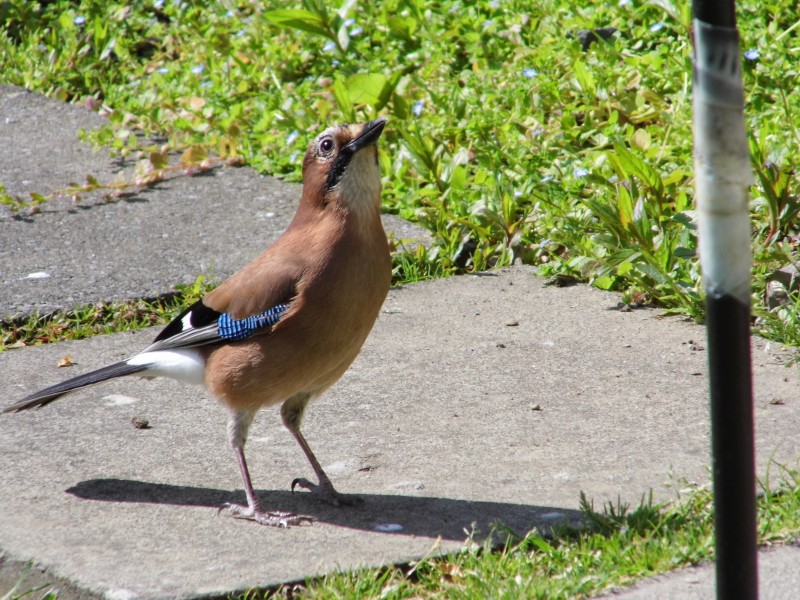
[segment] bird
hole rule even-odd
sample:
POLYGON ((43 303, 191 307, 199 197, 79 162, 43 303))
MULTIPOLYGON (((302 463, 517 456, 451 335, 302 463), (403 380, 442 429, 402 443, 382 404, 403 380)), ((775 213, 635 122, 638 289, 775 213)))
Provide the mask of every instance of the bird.
POLYGON ((213 290, 181 312, 142 351, 132 357, 38 391, 2 409, 4 414, 42 407, 72 391, 114 378, 134 375, 147 378, 166 377, 192 384, 201 384, 230 411, 227 433, 244 486, 247 505, 228 503, 222 506, 231 516, 269 526, 286 527, 314 522, 312 516, 265 509, 254 491, 244 452, 250 426, 259 410, 279 404, 282 422, 299 444, 317 477, 317 484, 305 478, 293 479, 290 489, 301 488, 332 505, 355 505, 364 502, 358 497, 338 493, 299 429, 306 407, 344 374, 360 351, 377 318, 390 287, 392 269, 389 245, 380 217, 381 183, 377 144, 388 119, 382 117, 368 122, 336 125, 324 130, 309 144, 303 162, 303 188, 298 208, 288 227, 271 246, 213 290))

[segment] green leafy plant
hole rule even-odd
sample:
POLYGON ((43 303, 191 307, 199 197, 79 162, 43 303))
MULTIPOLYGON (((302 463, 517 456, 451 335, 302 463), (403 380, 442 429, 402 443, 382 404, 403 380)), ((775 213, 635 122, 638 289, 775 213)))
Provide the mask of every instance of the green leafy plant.
MULTIPOLYGON (((84 0, 38 3, 10 0, 2 5, 5 26, 0 30, 0 78, 68 101, 81 102, 107 116, 107 125, 84 136, 98 146, 140 161, 143 177, 158 177, 163 166, 147 161, 155 153, 190 156, 197 166, 208 160, 241 162, 267 173, 299 182, 304 142, 331 123, 390 116, 380 155, 386 209, 429 228, 435 240, 428 252, 395 260, 396 277, 438 276, 520 262, 540 265, 544 273, 581 277, 601 288, 621 291, 627 300, 643 300, 702 319, 703 309, 693 205, 691 117, 691 47, 688 4, 634 2, 614 6, 546 0, 530 2, 388 0, 380 3, 316 0, 248 4, 172 2, 141 4, 84 0), (584 31, 611 26, 617 31, 586 46, 584 31)), ((796 259, 798 206, 794 170, 800 153, 794 116, 800 108, 800 90, 792 83, 793 5, 787 0, 766 6, 751 2, 739 5, 748 119, 755 176, 753 192, 754 288, 759 291, 772 271, 796 259)), ((39 198, 22 199, 0 196, 11 211, 35 210, 39 198)), ((777 339, 793 340, 791 320, 779 326, 770 318, 766 326, 777 339)))
POLYGON ((768 216, 768 228, 764 236, 764 243, 769 244, 796 232, 798 227, 797 219, 800 206, 797 195, 793 192, 796 188, 795 178, 796 170, 790 165, 777 163, 771 160, 767 149, 766 130, 762 130, 760 139, 750 136, 750 151, 754 170, 761 185, 755 190, 757 199, 759 192, 763 193, 763 199, 766 203, 768 216))
POLYGON ((346 0, 338 10, 331 12, 322 0, 303 0, 304 9, 278 9, 267 12, 263 15, 274 23, 282 27, 304 31, 324 38, 332 42, 341 53, 345 54, 350 44, 350 38, 348 30, 347 16, 358 0, 346 0))

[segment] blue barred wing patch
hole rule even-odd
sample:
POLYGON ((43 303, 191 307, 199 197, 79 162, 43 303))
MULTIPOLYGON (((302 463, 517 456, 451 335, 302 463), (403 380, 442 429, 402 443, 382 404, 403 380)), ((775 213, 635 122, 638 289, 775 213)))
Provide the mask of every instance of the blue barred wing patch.
POLYGON ((289 304, 280 304, 261 314, 241 319, 233 319, 230 314, 225 313, 220 316, 217 323, 218 329, 218 334, 221 339, 232 341, 239 341, 247 338, 253 335, 260 330, 270 327, 279 321, 288 308, 289 304))

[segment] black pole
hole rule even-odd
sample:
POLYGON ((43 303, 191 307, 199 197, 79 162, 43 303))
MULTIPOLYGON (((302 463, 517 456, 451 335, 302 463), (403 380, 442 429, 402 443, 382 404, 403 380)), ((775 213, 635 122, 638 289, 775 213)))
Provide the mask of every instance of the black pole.
POLYGON ((707 333, 710 377, 716 562, 716 596, 718 600, 755 600, 758 596, 756 509, 753 426, 749 339, 750 309, 735 298, 726 295, 707 299, 707 333))
POLYGON ((739 42, 734 0, 694 0, 693 5, 695 53, 694 87, 695 160, 701 258, 707 295, 707 341, 709 364, 716 559, 716 597, 720 600, 755 600, 758 596, 756 501, 750 339, 750 238, 747 191, 750 168, 744 121, 744 103, 739 42))

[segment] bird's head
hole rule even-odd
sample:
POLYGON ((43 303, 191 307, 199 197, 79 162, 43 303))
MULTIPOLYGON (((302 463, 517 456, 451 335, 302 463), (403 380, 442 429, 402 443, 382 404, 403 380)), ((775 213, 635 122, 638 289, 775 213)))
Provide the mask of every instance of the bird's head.
POLYGON ((324 205, 331 203, 358 213, 379 208, 381 184, 377 150, 377 142, 384 128, 387 119, 383 117, 366 123, 345 124, 328 128, 310 143, 303 164, 304 196, 324 205))

